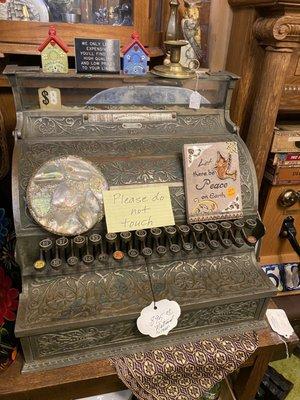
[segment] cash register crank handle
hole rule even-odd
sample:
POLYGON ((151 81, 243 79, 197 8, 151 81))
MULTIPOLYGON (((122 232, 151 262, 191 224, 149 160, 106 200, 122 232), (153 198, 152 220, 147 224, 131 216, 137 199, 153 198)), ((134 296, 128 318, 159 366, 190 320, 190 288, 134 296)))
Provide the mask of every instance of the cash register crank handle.
POLYGON ((300 246, 298 242, 296 237, 297 233, 294 223, 294 218, 291 216, 289 216, 284 219, 281 229, 280 234, 280 238, 287 238, 295 252, 300 256, 300 246))

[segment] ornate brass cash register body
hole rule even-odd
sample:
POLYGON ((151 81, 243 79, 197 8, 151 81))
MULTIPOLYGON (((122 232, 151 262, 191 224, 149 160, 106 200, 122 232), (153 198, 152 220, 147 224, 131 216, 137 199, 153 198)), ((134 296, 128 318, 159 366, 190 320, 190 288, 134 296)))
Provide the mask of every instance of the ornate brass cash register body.
POLYGON ((20 337, 26 361, 24 371, 43 370, 160 347, 172 343, 254 329, 261 326, 268 300, 275 290, 256 265, 255 245, 264 232, 257 214, 258 193, 254 166, 247 150, 229 116, 230 101, 235 77, 220 73, 202 75, 197 88, 203 101, 199 110, 189 109, 189 99, 195 87, 195 79, 171 80, 151 76, 131 78, 118 75, 81 75, 71 72, 67 75, 46 75, 37 69, 11 67, 6 70, 14 92, 17 114, 13 168, 14 215, 17 238, 17 259, 22 269, 23 285, 15 332, 20 337), (189 143, 226 142, 237 142, 240 162, 243 219, 188 225, 186 217, 182 155, 183 145, 189 143), (66 223, 62 210, 85 190, 94 190, 83 183, 94 181, 101 199, 99 189, 159 185, 169 185, 176 225, 154 229, 108 234, 102 209, 89 202, 80 218, 82 229, 74 228, 73 215, 66 223), (138 332, 136 321, 142 309, 153 301, 148 270, 156 299, 177 300, 182 312, 177 327, 167 336, 152 339, 138 332), (69 199, 51 197, 47 189, 43 195, 41 183, 53 175, 78 180, 69 199), (50 111, 39 109, 38 88, 60 88, 62 108, 50 111), (46 213, 53 206, 52 220, 42 221, 36 210, 46 213), (43 199, 34 196, 38 190, 43 199))

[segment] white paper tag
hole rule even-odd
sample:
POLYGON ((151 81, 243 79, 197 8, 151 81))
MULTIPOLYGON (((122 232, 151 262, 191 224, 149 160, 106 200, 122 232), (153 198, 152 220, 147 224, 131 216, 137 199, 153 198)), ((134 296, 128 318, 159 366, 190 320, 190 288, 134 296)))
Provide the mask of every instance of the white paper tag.
POLYGON ((273 331, 274 331, 280 335, 283 336, 288 339, 294 332, 293 328, 290 323, 284 310, 280 309, 268 309, 266 313, 267 318, 270 325, 273 331))
POLYGON ((180 317, 181 311, 179 304, 176 302, 165 299, 159 301, 154 304, 153 302, 142 310, 140 316, 137 320, 137 325, 138 329, 142 334, 147 335, 154 338, 164 335, 168 335, 170 331, 176 327, 178 323, 178 318, 180 317))
POLYGON ((198 91, 193 91, 193 92, 190 97, 190 99, 189 108, 196 109, 200 109, 201 103, 201 96, 198 91))

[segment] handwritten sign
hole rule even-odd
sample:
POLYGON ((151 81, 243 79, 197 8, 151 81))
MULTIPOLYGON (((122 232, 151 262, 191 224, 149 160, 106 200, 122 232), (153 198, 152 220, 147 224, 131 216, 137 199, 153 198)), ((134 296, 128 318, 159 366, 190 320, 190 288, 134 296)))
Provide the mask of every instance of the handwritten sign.
POLYGON ((61 104, 61 96, 60 89, 49 87, 44 87, 46 88, 42 88, 38 89, 40 108, 43 110, 56 110, 61 109, 62 105, 61 104))
POLYGON ((178 323, 178 320, 181 314, 181 310, 179 304, 176 302, 165 299, 159 301, 155 303, 153 302, 142 310, 140 316, 137 321, 137 325, 138 329, 142 334, 147 335, 154 338, 164 335, 168 335, 170 331, 176 327, 178 323))
POLYGON ((236 142, 218 142, 216 143, 188 144, 184 145, 183 154, 184 162, 185 184, 187 211, 188 222, 192 223, 204 221, 208 221, 239 218, 243 216, 241 194, 240 173, 238 151, 236 142))
POLYGON ((75 38, 75 51, 76 69, 78 73, 101 73, 103 72, 116 73, 120 72, 120 44, 119 40, 111 39, 103 40, 105 39, 89 39, 75 38))
POLYGON ((170 194, 168 186, 153 186, 143 188, 126 189, 105 191, 103 193, 105 213, 108 233, 112 233, 130 231, 170 225, 174 225, 174 217, 171 203, 170 194))

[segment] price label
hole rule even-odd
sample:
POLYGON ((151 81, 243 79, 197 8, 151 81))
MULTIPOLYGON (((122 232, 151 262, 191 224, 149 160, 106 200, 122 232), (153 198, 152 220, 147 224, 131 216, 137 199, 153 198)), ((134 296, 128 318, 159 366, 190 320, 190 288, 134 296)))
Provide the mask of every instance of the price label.
POLYGON ((38 90, 40 107, 43 110, 56 110, 61 109, 61 94, 59 89, 50 87, 45 87, 47 88, 41 88, 38 90))
POLYGON ((200 93, 196 91, 195 91, 191 94, 190 99, 189 108, 196 109, 200 109, 201 103, 201 98, 202 100, 200 93))
POLYGON ((181 314, 181 310, 179 304, 176 302, 165 299, 159 301, 155 303, 153 302, 142 310, 140 316, 137 321, 137 325, 138 329, 142 334, 147 335, 154 338, 164 335, 168 335, 170 331, 176 327, 178 323, 178 320, 181 314))

